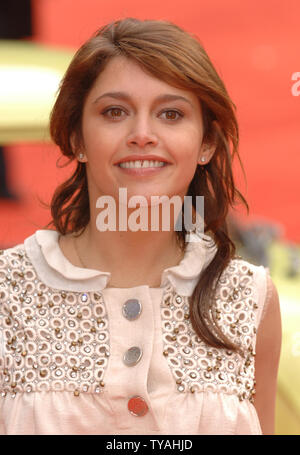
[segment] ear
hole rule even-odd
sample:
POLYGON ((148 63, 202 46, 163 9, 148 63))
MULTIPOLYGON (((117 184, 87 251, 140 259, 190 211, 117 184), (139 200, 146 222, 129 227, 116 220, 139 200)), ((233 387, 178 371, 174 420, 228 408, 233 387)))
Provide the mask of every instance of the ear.
POLYGON ((70 142, 74 156, 76 157, 78 161, 83 162, 87 162, 87 159, 85 155, 84 150, 82 146, 78 144, 78 137, 77 137, 75 132, 72 132, 72 133, 70 137, 70 142))
POLYGON ((199 153, 198 162, 199 164, 204 165, 208 163, 210 161, 214 154, 216 150, 218 142, 218 137, 220 128, 218 122, 215 120, 213 120, 212 125, 212 133, 208 139, 201 145, 199 153))
POLYGON ((210 160, 214 154, 216 149, 216 144, 202 144, 200 148, 200 149, 198 157, 198 164, 203 165, 207 164, 210 160))

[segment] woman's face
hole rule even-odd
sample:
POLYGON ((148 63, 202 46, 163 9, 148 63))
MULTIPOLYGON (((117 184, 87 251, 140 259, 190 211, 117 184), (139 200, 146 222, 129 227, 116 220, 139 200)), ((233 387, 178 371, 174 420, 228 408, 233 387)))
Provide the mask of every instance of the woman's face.
POLYGON ((99 196, 110 195, 118 202, 119 188, 127 188, 127 198, 136 195, 146 197, 149 202, 152 195, 160 196, 165 195, 170 198, 175 195, 185 196, 194 174, 197 164, 204 155, 209 159, 208 153, 202 153, 203 128, 201 107, 196 95, 192 92, 176 88, 146 73, 134 62, 123 57, 114 57, 98 77, 87 97, 83 111, 82 125, 83 147, 80 151, 85 155, 90 200, 93 204, 99 196), (146 168, 128 168, 131 164, 123 164, 140 160, 139 166, 149 166, 146 168), (161 160, 165 163, 161 168, 161 160))

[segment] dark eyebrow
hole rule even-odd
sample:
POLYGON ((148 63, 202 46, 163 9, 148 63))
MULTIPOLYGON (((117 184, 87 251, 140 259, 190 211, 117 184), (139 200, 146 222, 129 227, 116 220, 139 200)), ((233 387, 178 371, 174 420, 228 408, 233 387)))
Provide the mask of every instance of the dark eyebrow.
MULTIPOLYGON (((100 99, 107 97, 124 100, 125 101, 130 101, 131 99, 129 95, 127 93, 123 92, 108 92, 96 98, 93 102, 93 104, 97 103, 100 99)), ((186 102, 192 106, 192 103, 188 99, 184 97, 179 95, 168 94, 164 94, 159 96, 155 99, 156 104, 158 102, 164 102, 180 100, 186 102)))

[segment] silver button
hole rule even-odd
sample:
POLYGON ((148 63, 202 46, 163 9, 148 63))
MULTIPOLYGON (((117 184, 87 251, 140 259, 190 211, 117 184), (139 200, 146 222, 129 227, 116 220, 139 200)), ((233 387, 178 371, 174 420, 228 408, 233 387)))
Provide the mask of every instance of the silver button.
POLYGON ((126 351, 123 357, 123 362, 124 360, 125 365, 129 366, 133 366, 137 364, 140 360, 142 357, 142 349, 138 347, 134 346, 135 347, 132 347, 126 351))
POLYGON ((128 299, 123 306, 123 309, 122 309, 124 317, 129 320, 134 320, 140 316, 142 310, 142 306, 138 300, 136 299, 128 299))

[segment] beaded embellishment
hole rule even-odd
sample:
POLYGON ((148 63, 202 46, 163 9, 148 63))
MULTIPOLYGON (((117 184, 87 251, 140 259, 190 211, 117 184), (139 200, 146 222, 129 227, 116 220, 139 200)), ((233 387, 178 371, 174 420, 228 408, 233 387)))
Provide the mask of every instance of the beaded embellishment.
POLYGON ((65 390, 72 391, 76 397, 82 392, 100 393, 104 386, 104 374, 107 364, 110 350, 107 314, 101 293, 95 292, 82 293, 57 290, 48 287, 38 279, 35 271, 24 250, 19 248, 0 254, 0 325, 2 336, 0 340, 0 386, 2 397, 9 393, 13 397, 19 392, 47 391, 51 390, 58 391, 65 390))
POLYGON ((175 380, 178 392, 216 391, 238 395, 240 400, 249 399, 252 403, 255 392, 254 364, 256 333, 256 311, 258 307, 253 294, 253 272, 247 262, 237 259, 233 259, 221 275, 216 294, 213 310, 221 329, 225 335, 241 348, 242 353, 238 353, 224 349, 211 347, 199 339, 192 326, 189 317, 189 298, 178 295, 171 285, 166 288, 161 306, 161 311, 163 335, 163 352, 175 380))
MULTIPOLYGON (((105 385, 104 378, 110 352, 108 320, 104 301, 101 292, 75 292, 63 291, 47 287, 38 277, 24 250, 19 247, 0 253, 0 393, 4 396, 9 393, 12 398, 19 392, 50 391, 68 390, 78 397, 82 393, 100 393, 105 385)), ((174 384, 179 392, 195 392, 207 390, 232 394, 236 394, 240 400, 249 399, 252 403, 255 392, 254 365, 256 334, 256 311, 258 307, 254 291, 253 272, 246 261, 234 259, 224 271, 219 282, 212 310, 223 331, 235 343, 241 347, 243 354, 209 346, 199 339, 192 327, 189 317, 189 298, 178 295, 171 285, 166 286, 161 304, 161 313, 163 344, 163 353, 174 378, 174 384)))

